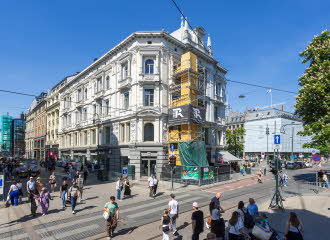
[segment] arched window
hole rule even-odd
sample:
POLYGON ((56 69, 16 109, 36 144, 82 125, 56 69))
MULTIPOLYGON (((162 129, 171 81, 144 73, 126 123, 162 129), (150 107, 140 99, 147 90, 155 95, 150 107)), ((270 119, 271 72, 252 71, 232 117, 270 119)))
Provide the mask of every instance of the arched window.
POLYGON ((144 141, 154 141, 154 125, 152 123, 148 123, 144 125, 144 141))
POLYGON ((145 74, 153 74, 154 72, 154 60, 150 59, 147 59, 145 62, 145 74))

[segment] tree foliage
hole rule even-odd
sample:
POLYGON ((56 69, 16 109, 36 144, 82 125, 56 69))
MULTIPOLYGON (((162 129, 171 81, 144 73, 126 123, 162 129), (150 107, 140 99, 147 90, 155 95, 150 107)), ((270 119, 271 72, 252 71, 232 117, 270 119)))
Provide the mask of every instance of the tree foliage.
POLYGON ((243 152, 244 148, 244 143, 240 140, 242 135, 243 137, 245 134, 245 129, 241 127, 233 130, 227 129, 226 130, 226 137, 227 149, 229 152, 237 157, 241 156, 243 152))
POLYGON ((314 36, 313 40, 309 44, 304 51, 299 54, 303 58, 302 63, 309 63, 309 65, 306 69, 304 74, 300 77, 299 82, 300 87, 298 97, 295 105, 296 109, 296 114, 301 117, 304 123, 304 130, 298 133, 305 136, 312 136, 311 142, 304 144, 304 147, 314 148, 318 149, 323 153, 330 153, 330 35, 329 31, 323 31, 320 35, 314 36))

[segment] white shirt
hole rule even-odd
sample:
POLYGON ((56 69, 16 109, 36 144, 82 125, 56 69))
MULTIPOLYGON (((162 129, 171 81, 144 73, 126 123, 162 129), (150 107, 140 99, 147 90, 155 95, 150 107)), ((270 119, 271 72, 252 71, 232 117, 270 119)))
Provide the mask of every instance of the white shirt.
POLYGON ((10 186, 10 188, 13 192, 14 191, 18 190, 18 187, 17 186, 13 184, 13 185, 10 186))
POLYGON ((239 218, 242 219, 240 220, 244 222, 244 213, 246 214, 247 212, 247 210, 244 206, 243 208, 244 212, 240 209, 237 209, 236 212, 239 213, 239 218))
POLYGON ((121 184, 122 186, 121 181, 118 180, 116 183, 116 190, 121 190, 121 184))
POLYGON ((154 185, 154 179, 151 177, 148 178, 148 183, 150 187, 153 187, 154 185))
POLYGON ((289 231, 292 232, 299 233, 301 230, 301 225, 298 225, 298 227, 295 227, 290 224, 289 227, 289 231))
POLYGON ((22 183, 17 183, 16 185, 18 189, 22 189, 22 183))
POLYGON ((237 235, 238 235, 242 234, 239 232, 239 228, 240 229, 244 227, 243 222, 239 217, 238 221, 235 226, 233 226, 229 224, 230 227, 229 232, 229 233, 237 235))
POLYGON ((168 205, 170 209, 170 214, 178 214, 178 202, 175 200, 170 200, 168 204, 168 205))

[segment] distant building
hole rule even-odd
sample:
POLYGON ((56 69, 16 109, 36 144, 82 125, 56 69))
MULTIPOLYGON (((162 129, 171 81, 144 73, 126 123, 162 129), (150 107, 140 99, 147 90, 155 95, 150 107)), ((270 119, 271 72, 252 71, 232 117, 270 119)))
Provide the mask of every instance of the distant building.
POLYGON ((12 125, 11 132, 12 130, 11 145, 11 155, 14 156, 24 156, 25 152, 25 134, 26 122, 24 114, 21 114, 20 118, 12 120, 12 125))
POLYGON ((2 115, 0 118, 0 152, 10 152, 11 148, 11 140, 12 134, 11 130, 12 122, 12 117, 8 115, 2 115))
POLYGON ((267 154, 272 158, 274 150, 274 135, 281 135, 281 143, 279 146, 279 152, 282 158, 289 159, 292 152, 297 157, 302 154, 303 157, 310 156, 313 149, 307 148, 303 148, 303 144, 311 141, 311 136, 302 136, 297 134, 298 132, 303 130, 303 123, 301 119, 291 113, 275 109, 269 109, 271 110, 252 111, 248 111, 244 113, 229 113, 227 120, 227 128, 232 129, 240 127, 244 127, 245 131, 245 135, 243 139, 244 143, 244 154, 246 159, 251 159, 260 158, 263 153, 267 154))

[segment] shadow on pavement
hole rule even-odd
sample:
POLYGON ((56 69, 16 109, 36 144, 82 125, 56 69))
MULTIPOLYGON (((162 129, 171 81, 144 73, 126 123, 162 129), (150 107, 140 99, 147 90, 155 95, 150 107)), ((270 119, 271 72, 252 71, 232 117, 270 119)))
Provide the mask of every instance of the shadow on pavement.
POLYGON ((295 212, 300 220, 304 227, 304 232, 303 234, 304 240, 313 240, 317 238, 318 240, 325 240, 329 239, 328 236, 328 230, 325 229, 325 226, 330 226, 330 218, 324 215, 321 215, 307 210, 299 209, 285 209, 284 211, 280 210, 274 210, 270 213, 271 212, 265 212, 268 217, 268 220, 271 227, 277 231, 280 236, 284 237, 285 227, 287 222, 289 218, 289 212, 295 212), (317 233, 317 237, 316 236, 317 233))
POLYGON ((127 234, 131 234, 134 230, 138 228, 139 227, 136 226, 132 227, 120 229, 116 234, 115 232, 114 236, 124 235, 127 234))
POLYGON ((94 197, 90 197, 85 199, 85 201, 99 198, 100 197, 96 196, 94 197))
POLYGON ((76 213, 89 209, 92 209, 98 206, 86 206, 86 207, 79 209, 75 209, 76 213))
POLYGON ((316 181, 315 176, 316 178, 316 174, 314 173, 305 173, 301 174, 298 174, 293 176, 293 179, 296 181, 310 182, 314 182, 316 181))

